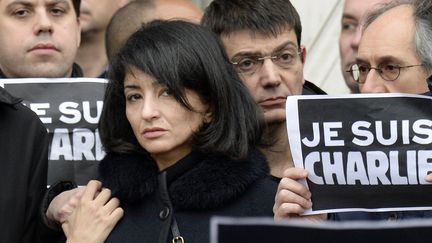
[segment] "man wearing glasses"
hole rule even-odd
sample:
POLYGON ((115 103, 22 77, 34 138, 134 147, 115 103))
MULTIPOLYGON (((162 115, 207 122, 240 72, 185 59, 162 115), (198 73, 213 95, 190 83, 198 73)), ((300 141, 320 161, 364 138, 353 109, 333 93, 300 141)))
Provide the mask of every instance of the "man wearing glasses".
POLYGON ((306 94, 325 94, 322 90, 304 79, 303 72, 304 63, 306 59, 306 49, 301 44, 301 25, 299 15, 290 2, 285 0, 271 0, 267 1, 255 0, 214 0, 206 10, 201 23, 220 36, 224 45, 230 61, 251 93, 263 112, 268 128, 265 135, 275 142, 271 147, 262 150, 269 162, 271 172, 273 176, 281 178, 285 169, 293 166, 292 158, 288 143, 288 138, 286 134, 285 111, 286 96, 306 94))
MULTIPOLYGON (((358 82, 361 93, 391 93, 395 92, 417 94, 422 94, 429 91, 427 80, 428 76, 432 74, 432 2, 428 0, 396 0, 369 14, 365 22, 363 35, 360 42, 357 61, 349 70, 354 80, 358 82)), ((362 212, 342 213, 333 215, 336 220, 387 220, 432 217, 432 211, 406 211, 400 212, 366 213, 362 212)), ((426 180, 432 181, 432 177, 430 174, 426 180)))
POLYGON ((352 65, 349 71, 354 79, 359 83, 360 92, 365 93, 374 93, 397 92, 419 94, 427 92, 428 88, 426 80, 428 76, 432 73, 432 34, 431 5, 429 1, 422 0, 417 3, 417 8, 413 8, 412 1, 405 0, 403 1, 396 1, 387 5, 370 15, 365 22, 363 36, 360 43, 357 60, 357 64, 352 65))
MULTIPOLYGON (((432 72, 432 0, 394 0, 369 15, 366 21, 358 52, 357 63, 351 66, 349 71, 357 82, 362 93, 375 93, 396 92, 420 94, 428 92, 427 78, 432 72)), ((307 178, 307 171, 297 168, 289 168, 284 173, 285 177, 280 183, 274 206, 275 219, 297 217, 307 209, 311 208, 311 192, 295 180, 307 178)), ((432 211, 408 211, 404 212, 394 212, 372 213, 360 212, 338 213, 330 216, 336 220, 388 220, 432 217, 432 211)), ((431 173, 425 180, 432 181, 431 173)))

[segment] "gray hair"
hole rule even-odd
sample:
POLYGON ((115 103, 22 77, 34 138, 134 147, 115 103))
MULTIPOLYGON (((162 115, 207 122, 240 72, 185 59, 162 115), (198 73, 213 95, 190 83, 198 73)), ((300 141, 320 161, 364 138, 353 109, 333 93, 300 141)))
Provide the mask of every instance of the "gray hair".
POLYGON ((369 27, 374 21, 386 12, 396 7, 403 5, 411 5, 414 11, 413 16, 415 23, 416 27, 415 32, 414 41, 416 52, 420 59, 425 69, 429 75, 432 74, 432 0, 393 0, 372 12, 368 15, 364 23, 363 31, 369 27))
POLYGON ((417 0, 415 3, 415 11, 414 15, 416 23, 416 30, 415 37, 416 51, 420 58, 425 68, 429 75, 432 74, 432 0, 417 0))

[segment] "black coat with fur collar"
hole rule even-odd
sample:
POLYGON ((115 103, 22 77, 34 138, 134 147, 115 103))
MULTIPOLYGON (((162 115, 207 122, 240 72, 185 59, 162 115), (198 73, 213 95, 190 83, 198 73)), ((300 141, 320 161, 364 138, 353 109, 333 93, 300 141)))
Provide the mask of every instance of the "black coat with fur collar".
POLYGON ((161 172, 158 171, 155 162, 145 155, 129 155, 109 153, 100 164, 99 171, 104 186, 110 188, 115 196, 119 198, 125 213, 124 217, 113 230, 106 242, 147 242, 151 243, 160 242, 172 242, 171 224, 175 218, 181 235, 187 243, 200 243, 209 242, 209 225, 211 216, 262 216, 273 217, 272 209, 278 182, 270 177, 267 164, 263 155, 257 151, 253 151, 247 160, 239 161, 230 160, 222 156, 205 155, 195 152, 188 155, 169 168, 161 172), (167 190, 162 187, 165 182, 167 190), (166 201, 167 195, 170 200, 166 201))

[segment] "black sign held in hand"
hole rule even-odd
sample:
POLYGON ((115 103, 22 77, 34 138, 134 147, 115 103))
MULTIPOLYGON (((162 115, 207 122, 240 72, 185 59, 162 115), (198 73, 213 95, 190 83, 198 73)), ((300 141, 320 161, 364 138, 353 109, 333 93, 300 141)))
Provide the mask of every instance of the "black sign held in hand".
POLYGON ((102 110, 105 87, 107 81, 103 79, 79 78, 66 78, 62 79, 0 79, 0 85, 4 87, 8 92, 15 96, 23 99, 23 103, 37 114, 48 130, 50 135, 48 184, 54 183, 60 180, 68 180, 73 181, 81 185, 87 184, 88 180, 96 178, 97 175, 98 161, 102 159, 104 155, 97 127, 102 110))
POLYGON ((336 212, 357 210, 369 211, 419 210, 432 209, 432 186, 424 179, 432 170, 432 98, 427 96, 394 94, 374 95, 326 96, 301 96, 289 97, 287 101, 287 125, 290 144, 295 166, 305 168, 309 174, 306 184, 312 193, 313 209, 308 213, 336 212))

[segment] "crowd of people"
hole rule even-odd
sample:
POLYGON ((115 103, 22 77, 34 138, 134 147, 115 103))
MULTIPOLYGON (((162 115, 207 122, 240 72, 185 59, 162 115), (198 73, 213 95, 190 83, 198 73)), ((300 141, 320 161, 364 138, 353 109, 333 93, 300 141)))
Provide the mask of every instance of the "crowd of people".
MULTIPOLYGON (((108 79, 98 129, 105 154, 94 177, 86 186, 76 187, 75 181, 61 181, 47 188, 49 136, 38 116, 20 102, 27 97, 16 97, 0 86, 0 167, 5 175, 1 180, 0 212, 4 215, 0 221, 0 242, 208 242, 211 216, 256 217, 274 217, 275 221, 297 218, 334 221, 421 218, 432 218, 432 211, 400 211, 380 213, 352 212, 302 216, 304 212, 312 207, 312 193, 299 181, 308 177, 308 170, 294 167, 286 126, 287 111, 285 105, 288 95, 327 95, 323 90, 304 78, 303 68, 307 60, 307 47, 301 44, 302 27, 299 15, 289 0, 215 0, 203 11, 188 0, 116 0, 111 2, 84 0, 0 0, 0 32, 5 34, 0 35, 0 78, 72 78, 83 77, 108 79)), ((402 93, 431 95, 427 80, 432 74, 432 2, 428 0, 345 0, 340 35, 341 72, 351 93, 402 93)), ((432 175, 425 179, 432 183, 432 175)))

